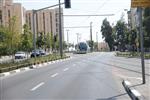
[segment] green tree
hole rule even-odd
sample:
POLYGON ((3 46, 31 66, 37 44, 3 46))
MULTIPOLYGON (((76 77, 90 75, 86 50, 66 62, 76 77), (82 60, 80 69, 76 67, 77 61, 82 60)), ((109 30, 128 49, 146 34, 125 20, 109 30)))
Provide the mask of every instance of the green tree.
POLYGON ((110 25, 110 23, 106 20, 108 19, 104 19, 101 27, 102 37, 103 38, 105 39, 105 42, 107 42, 109 46, 111 52, 113 49, 114 40, 112 34, 113 33, 112 28, 110 25))
POLYGON ((125 50, 125 46, 128 38, 127 39, 126 33, 127 35, 127 27, 124 21, 123 20, 119 20, 116 25, 115 27, 116 33, 116 41, 118 45, 118 48, 121 52, 123 50, 124 51, 125 50))
POLYGON ((46 43, 46 41, 44 33, 40 32, 42 33, 39 33, 39 36, 37 38, 36 44, 38 47, 39 48, 44 48, 44 47, 46 43))
POLYGON ((26 24, 24 24, 23 29, 24 27, 24 31, 22 35, 22 40, 20 49, 24 51, 28 51, 27 52, 31 51, 33 47, 32 48, 33 40, 31 30, 30 30, 28 25, 26 24))
POLYGON ((0 36, 1 40, 0 43, 0 47, 1 55, 7 55, 14 54, 19 48, 19 46, 21 42, 21 36, 19 32, 18 21, 17 23, 17 18, 18 17, 14 16, 10 18, 9 21, 8 26, 0 26, 0 36))
POLYGON ((7 46, 8 34, 8 29, 6 29, 6 28, 1 26, 0 29, 0 56, 5 55, 9 52, 7 52, 8 50, 7 48, 8 44, 7 46))

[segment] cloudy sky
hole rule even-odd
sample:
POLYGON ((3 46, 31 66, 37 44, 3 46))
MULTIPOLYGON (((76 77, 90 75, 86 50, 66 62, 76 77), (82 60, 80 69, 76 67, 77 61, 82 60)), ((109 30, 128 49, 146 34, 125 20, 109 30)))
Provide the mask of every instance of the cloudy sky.
MULTIPOLYGON (((100 29, 102 22, 104 18, 107 18, 111 25, 113 24, 111 23, 116 23, 116 21, 120 19, 121 15, 124 14, 124 17, 127 22, 127 13, 124 9, 130 10, 130 6, 131 0, 71 0, 71 9, 64 9, 64 15, 73 14, 81 14, 88 15, 88 14, 92 15, 99 14, 97 15, 104 14, 116 14, 113 16, 107 16, 89 17, 64 17, 64 26, 66 27, 83 26, 89 26, 91 21, 93 24, 93 40, 96 41, 96 32, 98 32, 98 38, 99 42, 102 41, 100 29)), ((37 9, 45 7, 59 3, 58 2, 58 0, 14 0, 14 2, 20 2, 27 10, 32 9, 37 9)), ((65 37, 65 41, 66 39, 66 30, 69 30, 69 42, 74 43, 72 42, 76 43, 77 42, 77 38, 76 33, 79 33, 80 35, 80 41, 90 40, 90 29, 88 28, 82 28, 66 29, 66 28, 64 29, 65 37)), ((61 2, 64 2, 64 0, 61 0, 61 2)), ((65 5, 61 6, 64 7, 64 6, 65 5)))

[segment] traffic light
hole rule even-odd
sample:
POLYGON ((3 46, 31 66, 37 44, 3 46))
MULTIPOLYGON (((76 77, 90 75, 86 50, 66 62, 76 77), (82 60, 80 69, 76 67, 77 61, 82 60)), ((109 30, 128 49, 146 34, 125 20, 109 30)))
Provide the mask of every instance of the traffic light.
POLYGON ((65 8, 71 8, 71 1, 69 0, 65 0, 65 8))

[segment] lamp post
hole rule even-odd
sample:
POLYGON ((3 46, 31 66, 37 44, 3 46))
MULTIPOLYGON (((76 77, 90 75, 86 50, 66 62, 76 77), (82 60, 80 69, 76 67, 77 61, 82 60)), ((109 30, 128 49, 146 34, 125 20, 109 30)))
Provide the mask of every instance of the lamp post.
POLYGON ((92 34, 92 22, 90 22, 90 35, 91 47, 91 53, 93 51, 93 47, 92 34))
POLYGON ((97 48, 97 52, 98 50, 98 32, 96 32, 96 36, 97 48))
POLYGON ((67 46, 69 52, 69 33, 68 35, 69 30, 65 30, 67 31, 67 46))

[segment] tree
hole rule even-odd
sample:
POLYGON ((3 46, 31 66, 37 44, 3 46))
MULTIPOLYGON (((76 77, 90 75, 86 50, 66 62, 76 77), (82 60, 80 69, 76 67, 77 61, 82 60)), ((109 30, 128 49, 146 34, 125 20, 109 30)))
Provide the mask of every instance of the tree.
POLYGON ((127 41, 126 39, 128 39, 126 35, 127 33, 127 27, 124 21, 123 20, 119 20, 116 25, 115 27, 116 33, 116 41, 118 45, 118 49, 121 51, 124 51, 125 50, 125 46, 127 41))
POLYGON ((7 46, 7 38, 8 40, 7 36, 8 38, 8 33, 7 32, 8 30, 4 27, 1 26, 0 29, 0 56, 5 55, 9 52, 6 51, 8 50, 7 48, 8 44, 7 46))
POLYGON ((36 43, 38 47, 39 48, 44 48, 44 46, 46 43, 46 41, 44 33, 40 32, 42 33, 39 33, 39 37, 38 35, 36 43))
POLYGON ((111 28, 109 21, 108 23, 107 19, 104 19, 101 27, 102 37, 103 38, 105 39, 105 42, 107 42, 109 46, 111 52, 113 49, 114 40, 112 35, 113 31, 112 33, 112 26, 111 28))
POLYGON ((28 25, 26 24, 24 24, 23 29, 24 27, 24 31, 22 35, 22 40, 20 49, 24 51, 28 51, 28 52, 32 50, 33 47, 32 46, 33 40, 31 30, 30 30, 28 25))
POLYGON ((0 39, 1 39, 0 43, 0 47, 1 55, 7 55, 14 54, 19 48, 19 46, 21 42, 21 36, 19 32, 19 27, 18 29, 17 25, 18 27, 17 18, 16 16, 12 16, 9 20, 8 27, 7 24, 4 28, 4 26, 0 26, 0 39))

